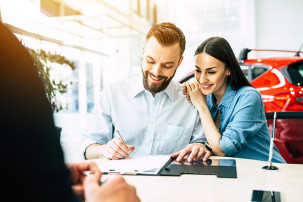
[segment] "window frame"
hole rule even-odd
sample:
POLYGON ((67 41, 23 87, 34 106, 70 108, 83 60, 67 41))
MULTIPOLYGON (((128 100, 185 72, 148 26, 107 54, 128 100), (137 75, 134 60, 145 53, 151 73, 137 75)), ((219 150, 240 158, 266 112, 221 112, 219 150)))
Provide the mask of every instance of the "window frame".
POLYGON ((240 64, 240 67, 243 72, 243 68, 244 66, 247 67, 247 78, 249 82, 251 82, 255 80, 265 73, 266 72, 272 67, 264 65, 248 64, 240 64), (255 68, 263 68, 267 70, 265 71, 254 78, 252 78, 252 69, 255 68))

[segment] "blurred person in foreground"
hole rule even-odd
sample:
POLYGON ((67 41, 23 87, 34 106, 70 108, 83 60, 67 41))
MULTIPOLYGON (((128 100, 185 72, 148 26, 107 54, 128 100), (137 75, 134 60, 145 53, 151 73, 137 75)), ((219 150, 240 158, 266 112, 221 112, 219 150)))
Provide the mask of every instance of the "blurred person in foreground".
POLYGON ((139 201, 134 187, 127 184, 122 176, 110 178, 101 186, 98 186, 102 175, 95 163, 89 161, 77 163, 73 163, 66 165, 63 158, 63 152, 55 129, 51 107, 47 100, 43 86, 31 57, 27 51, 10 31, 0 22, 0 96, 1 100, 0 111, 1 120, 0 124, 1 132, 0 138, 1 160, 1 201, 77 201, 84 200, 93 202, 102 201, 139 201), (90 176, 85 176, 84 171, 92 171, 90 176))

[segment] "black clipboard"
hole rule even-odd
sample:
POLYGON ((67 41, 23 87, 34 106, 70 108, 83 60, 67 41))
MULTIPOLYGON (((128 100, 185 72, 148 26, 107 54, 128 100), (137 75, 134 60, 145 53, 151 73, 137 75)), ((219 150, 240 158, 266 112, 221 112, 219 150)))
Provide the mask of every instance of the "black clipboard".
POLYGON ((186 159, 184 159, 180 162, 174 161, 170 164, 162 171, 161 176, 179 176, 183 174, 209 175, 215 175, 219 178, 237 178, 236 161, 233 159, 209 159, 206 161, 199 160, 201 161, 189 163, 186 159))

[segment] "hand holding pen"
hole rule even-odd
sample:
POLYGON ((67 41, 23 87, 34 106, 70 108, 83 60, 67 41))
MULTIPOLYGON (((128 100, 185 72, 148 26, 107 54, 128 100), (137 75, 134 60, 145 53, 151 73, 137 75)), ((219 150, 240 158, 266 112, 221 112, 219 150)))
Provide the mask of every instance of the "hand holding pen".
POLYGON ((136 188, 133 186, 128 184, 125 180, 121 175, 109 176, 101 183, 101 178, 102 174, 95 163, 96 162, 90 161, 84 161, 86 162, 74 163, 68 166, 72 169, 72 179, 76 181, 73 189, 78 196, 80 200, 88 202, 92 201, 97 202, 105 201, 130 202, 128 201, 137 202, 141 202, 136 193, 136 188), (77 179, 81 178, 81 180, 77 179))
POLYGON ((114 159, 114 160, 118 159, 129 158, 129 154, 136 148, 132 145, 126 145, 121 135, 117 129, 116 134, 119 137, 117 137, 111 140, 107 143, 106 150, 104 156, 107 158, 114 159))
POLYGON ((81 198, 84 202, 84 189, 83 184, 88 172, 97 180, 100 181, 101 179, 102 174, 95 162, 91 161, 82 161, 84 162, 70 163, 66 164, 70 171, 71 176, 70 177, 72 184, 73 191, 77 194, 79 198, 81 198))

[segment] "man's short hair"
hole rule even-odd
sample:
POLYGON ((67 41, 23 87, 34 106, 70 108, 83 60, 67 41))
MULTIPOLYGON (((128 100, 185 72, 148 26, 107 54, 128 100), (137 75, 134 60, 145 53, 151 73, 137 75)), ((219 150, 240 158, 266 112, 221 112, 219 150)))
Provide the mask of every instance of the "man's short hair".
POLYGON ((179 43, 181 52, 180 51, 182 57, 183 54, 185 49, 186 40, 184 35, 182 31, 172 23, 168 22, 162 22, 164 23, 157 24, 152 27, 149 31, 146 37, 146 41, 153 36, 157 39, 160 44, 164 46, 168 46, 172 45, 176 43, 179 43))

